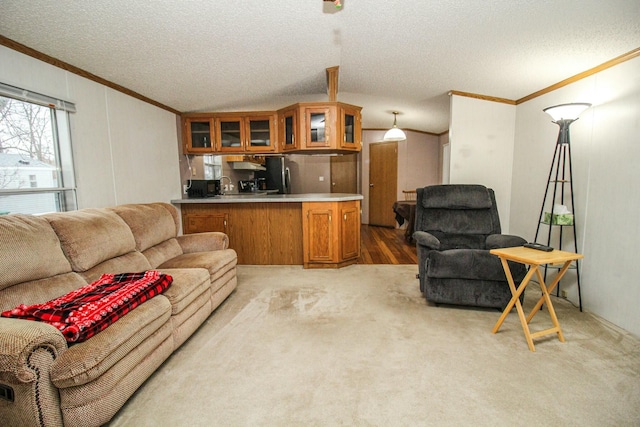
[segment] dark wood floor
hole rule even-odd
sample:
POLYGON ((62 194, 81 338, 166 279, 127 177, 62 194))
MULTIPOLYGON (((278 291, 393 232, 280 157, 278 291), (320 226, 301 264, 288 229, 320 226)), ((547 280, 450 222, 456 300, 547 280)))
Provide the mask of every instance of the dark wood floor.
POLYGON ((404 230, 384 227, 372 226, 363 224, 361 227, 361 242, 362 242, 361 255, 357 264, 417 264, 417 257, 415 243, 408 243, 405 239, 404 230))

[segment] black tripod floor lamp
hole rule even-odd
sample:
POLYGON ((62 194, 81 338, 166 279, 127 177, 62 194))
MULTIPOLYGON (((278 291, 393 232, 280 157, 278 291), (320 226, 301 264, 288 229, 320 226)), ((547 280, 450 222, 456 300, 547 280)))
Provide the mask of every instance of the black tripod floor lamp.
MULTIPOLYGON (((541 209, 534 241, 552 247, 552 237, 558 239, 557 249, 562 250, 564 229, 568 227, 572 228, 573 234, 573 251, 577 252, 578 244, 576 228, 576 216, 574 200, 574 189, 572 175, 572 170, 569 127, 583 111, 592 105, 588 103, 569 103, 554 106, 543 109, 559 127, 557 142, 548 177, 547 185, 541 209), (546 236, 542 236, 541 227, 546 227, 546 236), (538 242, 539 235, 542 240, 546 237, 546 242, 538 242), (557 233, 551 233, 557 227, 557 233)), ((582 312, 582 303, 580 285, 580 274, 578 261, 575 261, 579 307, 582 312)), ((559 283, 556 292, 560 293, 559 283)))

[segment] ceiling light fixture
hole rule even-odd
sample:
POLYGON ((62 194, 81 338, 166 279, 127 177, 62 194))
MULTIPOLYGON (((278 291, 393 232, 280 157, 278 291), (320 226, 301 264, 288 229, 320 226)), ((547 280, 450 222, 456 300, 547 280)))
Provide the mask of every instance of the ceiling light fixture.
POLYGON ((392 128, 388 130, 385 134, 383 138, 384 141, 401 141, 406 140, 406 136, 405 132, 401 129, 397 127, 397 116, 400 112, 393 111, 392 114, 394 114, 394 120, 392 128))

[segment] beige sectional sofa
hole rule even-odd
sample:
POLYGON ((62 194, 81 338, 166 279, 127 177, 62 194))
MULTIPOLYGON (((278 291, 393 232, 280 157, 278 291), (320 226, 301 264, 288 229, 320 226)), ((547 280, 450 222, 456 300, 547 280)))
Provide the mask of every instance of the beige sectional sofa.
POLYGON ((101 332, 81 343, 68 344, 60 331, 49 324, 33 321, 0 317, 0 424, 7 426, 97 426, 108 422, 134 392, 208 317, 236 287, 236 252, 228 247, 228 237, 221 233, 203 233, 192 235, 179 235, 179 217, 175 207, 165 203, 152 203, 83 210, 39 216, 17 215, 0 216, 0 311, 10 310, 20 304, 28 305, 46 302, 96 280, 104 273, 136 272, 155 269, 172 277, 174 282, 164 293, 146 301, 101 332))

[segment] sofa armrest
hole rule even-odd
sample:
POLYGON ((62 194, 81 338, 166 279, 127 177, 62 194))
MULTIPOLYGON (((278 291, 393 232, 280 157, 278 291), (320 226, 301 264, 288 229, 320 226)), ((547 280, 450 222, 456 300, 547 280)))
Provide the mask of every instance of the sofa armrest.
POLYGON ((486 250, 502 248, 515 247, 524 245, 527 241, 520 236, 499 234, 496 234, 487 236, 485 244, 486 250))
POLYGON ((61 332, 54 327, 45 323, 27 320, 7 318, 0 318, 0 383, 9 388, 15 397, 15 401, 7 405, 0 405, 0 418, 9 425, 62 425, 62 415, 60 409, 60 400, 58 389, 51 383, 50 374, 55 361, 67 348, 67 343, 61 332))
POLYGON ((212 251, 218 250, 227 249, 229 245, 229 240, 227 234, 220 232, 203 232, 199 233, 191 234, 177 236, 177 240, 183 251, 183 253, 188 253, 212 251))
POLYGON ((413 233, 413 237, 416 242, 416 245, 420 245, 429 249, 433 249, 437 250, 440 246, 440 241, 436 237, 429 233, 424 231, 417 231, 413 233))
POLYGON ((43 348, 50 352, 57 359, 67 348, 67 343, 61 332, 49 324, 29 320, 6 318, 0 318, 0 372, 11 373, 21 382, 33 382, 36 378, 36 373, 31 365, 30 356, 38 349, 43 348))

